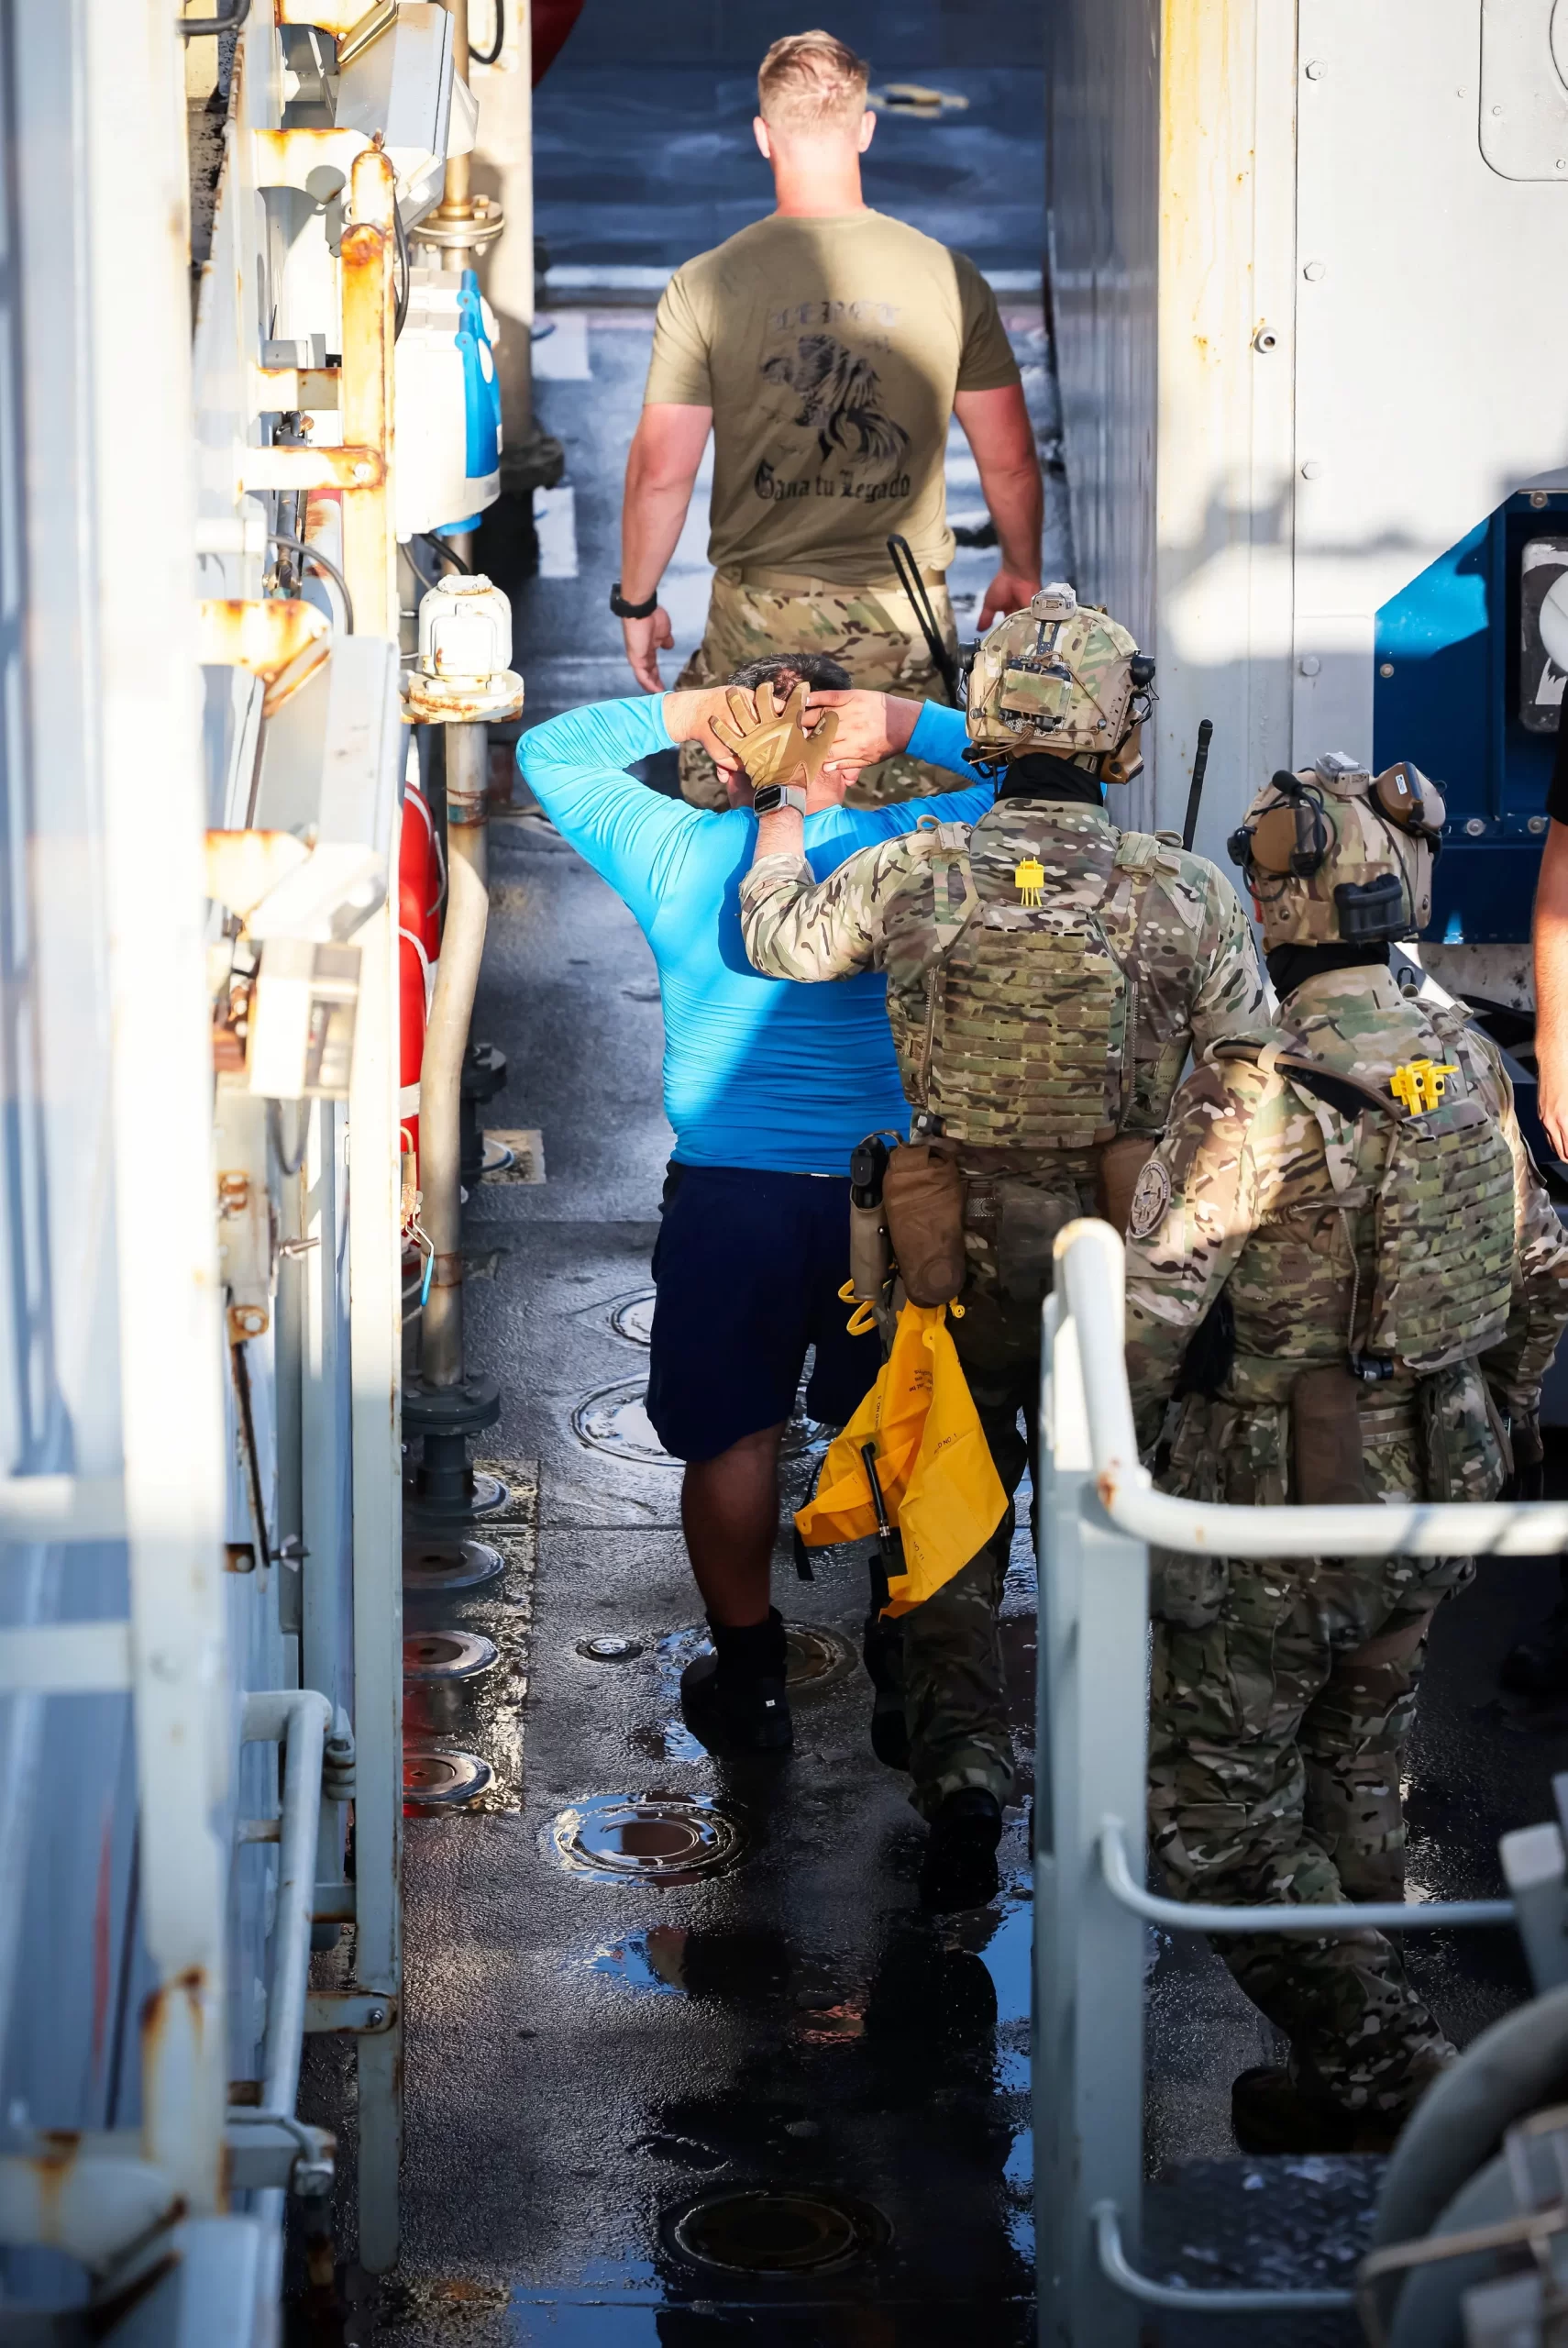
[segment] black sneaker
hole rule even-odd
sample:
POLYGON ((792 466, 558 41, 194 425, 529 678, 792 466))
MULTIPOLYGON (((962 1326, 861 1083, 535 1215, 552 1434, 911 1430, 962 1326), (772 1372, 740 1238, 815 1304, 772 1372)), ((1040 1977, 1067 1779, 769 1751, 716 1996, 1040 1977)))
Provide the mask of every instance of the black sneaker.
POLYGON ((792 1722, 783 1677, 746 1675, 721 1670, 721 1658, 716 1653, 697 1657, 682 1673, 680 1687, 681 1711, 688 1728, 704 1747, 716 1755, 784 1753, 793 1745, 792 1722))
POLYGON ((996 1855, 1003 1825, 1000 1805, 994 1795, 983 1788, 965 1788, 944 1798, 933 1822, 921 1871, 920 1892, 922 1907, 941 1913, 984 1906, 997 1896, 1000 1884, 996 1855))

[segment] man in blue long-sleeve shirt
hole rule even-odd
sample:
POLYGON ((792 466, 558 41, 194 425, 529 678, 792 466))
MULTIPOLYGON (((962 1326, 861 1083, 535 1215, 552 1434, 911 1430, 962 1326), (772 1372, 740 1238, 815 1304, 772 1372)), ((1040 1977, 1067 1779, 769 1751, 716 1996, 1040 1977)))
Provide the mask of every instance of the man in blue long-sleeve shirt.
MULTIPOLYGON (((523 774, 557 828, 630 906, 656 957, 664 1013, 664 1107, 676 1135, 653 1267, 657 1290, 646 1409, 663 1445, 685 1463, 681 1523, 715 1646, 682 1684, 688 1721, 717 1750, 779 1750, 790 1743, 781 1621, 770 1605, 770 1566, 778 1512, 778 1454, 809 1346, 816 1349, 806 1407, 819 1419, 843 1423, 874 1381, 880 1361, 874 1336, 848 1337, 840 1290, 848 1278, 848 1157, 856 1142, 879 1128, 907 1133, 908 1120, 878 973, 820 989, 763 979, 750 968, 740 936, 739 887, 752 859, 756 825, 743 776, 729 813, 709 814, 651 792, 627 769, 681 740, 698 741, 734 770, 709 723, 728 714, 722 692, 710 690, 620 701, 573 711, 525 735, 518 747, 523 774)), ((862 692, 822 696, 839 709, 834 759, 810 786, 803 851, 819 880, 860 848, 933 819, 975 823, 992 803, 988 784, 906 804, 851 812, 837 803, 859 766, 903 751, 965 777, 966 719, 956 710, 862 692)), ((802 656, 755 665, 790 683, 812 663, 802 656)))

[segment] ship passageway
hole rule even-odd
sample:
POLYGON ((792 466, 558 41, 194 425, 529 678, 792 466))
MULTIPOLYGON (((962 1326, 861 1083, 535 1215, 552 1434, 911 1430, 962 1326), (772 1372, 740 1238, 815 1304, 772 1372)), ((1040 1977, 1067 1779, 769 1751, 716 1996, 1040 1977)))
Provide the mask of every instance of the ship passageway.
MULTIPOLYGON (((522 786, 490 830, 491 926, 473 1032, 507 1054, 509 1085, 485 1123, 541 1136, 543 1180, 485 1180, 464 1221, 469 1356, 501 1384, 502 1420, 487 1439, 513 1500, 463 1586, 428 1567, 408 1621, 436 1666, 410 1716, 429 1754, 407 1824, 407 2141, 403 2263, 377 2285, 348 2267, 348 2336, 396 2348, 758 2343, 919 2348, 955 2335, 1012 2348, 1035 2336, 1030 2143, 1030 1877, 1035 1577, 1027 1530, 1016 1538, 1002 1624, 1021 1777, 1004 1832, 1000 1899, 956 1917, 922 1914, 915 1894, 922 1835, 901 1779, 874 1759, 858 1647, 867 1589, 859 1550, 824 1552, 812 1584, 798 1582, 781 1534, 773 1591, 789 1622, 797 1745, 787 1764, 719 1765, 681 1724, 678 1678, 706 1636, 679 1527, 679 1467, 662 1455, 643 1408, 657 1205, 671 1137, 659 1104, 660 1009, 653 960, 631 914, 557 834, 522 786), (491 1775, 470 1807, 436 1800, 471 1746, 491 1775)), ((635 690, 604 596, 616 569, 621 476, 642 390, 659 271, 766 208, 738 142, 701 216, 669 180, 668 140, 717 106, 723 72, 678 61, 648 73, 569 53, 539 96, 540 225, 564 283, 537 321, 536 411, 568 451, 564 484, 539 499, 540 571, 520 594, 516 644, 529 694, 525 724, 635 690)), ((1375 2163, 1241 2161, 1229 2130, 1229 2080, 1275 2045, 1205 1943, 1150 1933, 1147 2268, 1195 2281, 1343 2279, 1363 2241, 1375 2163)), ((1568 1732, 1520 1734, 1496 1699, 1496 1661, 1556 1594, 1554 1564, 1510 1560, 1442 1612, 1409 1772, 1413 1882, 1429 1898, 1493 1892, 1498 1832, 1551 1813, 1551 1772, 1568 1764, 1568 1732)), ((1047 577, 1072 563, 1049 347, 1017 216, 1039 202, 1038 78, 909 58, 909 70, 977 100, 944 165, 962 221, 943 227, 941 172, 920 150, 888 202, 993 269, 1047 462, 1047 577), (987 211, 987 169, 1009 195, 987 211)), ((1448 2028, 1463 2041, 1529 1992, 1512 1942, 1497 1933, 1418 1940, 1409 1962, 1448 2028)), ((704 471, 665 593, 678 636, 667 683, 697 641, 706 598, 704 471)), ((798 1415, 786 1444, 786 1506, 808 1494, 827 1432, 798 1415)), ((995 557, 963 548, 950 579, 962 632, 995 557)), ((956 519, 983 518, 973 466, 955 435, 948 484, 956 519)), ((1281 2343, 1353 2340, 1344 2318, 1279 2323, 1281 2343)), ((1151 2335, 1174 2345, 1241 2331, 1172 2317, 1151 2335)), ((673 753, 646 774, 649 788, 674 790, 673 753)))

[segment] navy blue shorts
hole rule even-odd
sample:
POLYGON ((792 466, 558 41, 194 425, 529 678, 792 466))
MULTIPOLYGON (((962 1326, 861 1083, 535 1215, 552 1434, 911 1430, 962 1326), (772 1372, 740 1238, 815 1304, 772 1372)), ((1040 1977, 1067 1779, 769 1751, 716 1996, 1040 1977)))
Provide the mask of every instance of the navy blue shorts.
POLYGON ((835 1424, 846 1421, 876 1380, 882 1357, 875 1331, 852 1339, 845 1326, 854 1308, 837 1294, 848 1279, 849 1181, 839 1178, 672 1164, 665 1188, 662 1225, 652 1260, 657 1297, 652 1325, 647 1414, 663 1445, 675 1457, 698 1462, 713 1458, 745 1437, 786 1420, 792 1411, 808 1346, 817 1348, 805 1406, 812 1416, 835 1424))

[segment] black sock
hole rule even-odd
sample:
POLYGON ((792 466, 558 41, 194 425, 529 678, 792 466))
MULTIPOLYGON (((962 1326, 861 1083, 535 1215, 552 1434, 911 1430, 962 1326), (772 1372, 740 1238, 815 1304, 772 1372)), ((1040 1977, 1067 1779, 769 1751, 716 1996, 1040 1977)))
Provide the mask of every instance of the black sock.
POLYGON ((721 1672, 728 1678, 782 1678, 785 1672, 786 1650, 782 1617, 777 1609, 770 1609, 767 1620, 760 1623, 737 1627, 714 1623, 710 1615, 709 1627, 721 1672))

